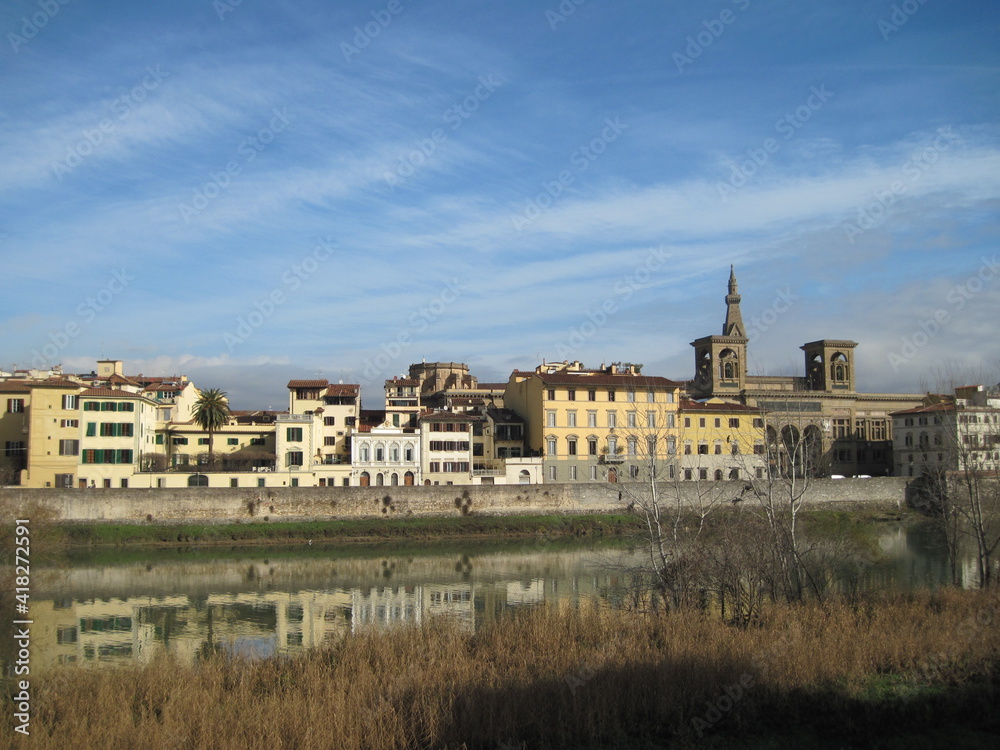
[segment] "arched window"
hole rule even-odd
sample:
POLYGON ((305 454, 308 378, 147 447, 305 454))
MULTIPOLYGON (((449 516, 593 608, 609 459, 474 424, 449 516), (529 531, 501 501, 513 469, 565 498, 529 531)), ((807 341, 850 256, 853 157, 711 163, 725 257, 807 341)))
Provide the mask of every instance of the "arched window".
POLYGON ((366 462, 370 461, 370 451, 368 446, 364 446, 360 448, 360 460, 366 462))
POLYGON ((390 479, 390 483, 392 486, 396 486, 399 484, 399 480, 398 475, 397 473, 392 473, 390 479))
POLYGON ((188 479, 188 487, 208 487, 208 476, 201 474, 190 475, 188 479))
POLYGON ((722 469, 716 469, 714 473, 715 482, 716 481, 722 481, 723 477, 723 473, 722 469))
POLYGON ((837 352, 831 359, 831 377, 834 382, 847 382, 847 360, 844 354, 837 352))
POLYGON ((364 487, 370 486, 370 476, 368 472, 362 472, 359 478, 359 482, 360 486, 366 486, 364 487))

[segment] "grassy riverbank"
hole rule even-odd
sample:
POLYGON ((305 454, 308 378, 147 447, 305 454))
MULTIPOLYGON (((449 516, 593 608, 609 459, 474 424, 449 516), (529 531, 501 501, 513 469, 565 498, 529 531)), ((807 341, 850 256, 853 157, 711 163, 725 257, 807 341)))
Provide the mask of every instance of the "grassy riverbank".
MULTIPOLYGON (((33 679, 32 736, 23 747, 69 749, 90 747, 253 748, 490 748, 819 747, 883 747, 888 748, 997 747, 1000 725, 995 710, 1000 693, 1000 601, 996 593, 943 591, 857 602, 770 607, 754 626, 741 630, 698 611, 656 616, 610 610, 537 610, 489 624, 473 635, 442 617, 416 628, 350 634, 326 647, 291 657, 249 662, 211 654, 189 668, 161 658, 148 665, 115 669, 68 668, 33 679)), ((12 724, 10 700, 0 710, 5 727, 12 724)))
MULTIPOLYGON (((375 542, 396 540, 433 541, 452 538, 487 539, 543 536, 550 539, 589 537, 641 537, 645 527, 640 516, 625 514, 540 515, 423 517, 396 519, 348 519, 328 521, 268 522, 221 524, 51 524, 54 532, 70 545, 126 545, 259 544, 309 542, 375 542)), ((804 524, 821 532, 849 531, 859 525, 917 517, 910 511, 872 511, 861 508, 850 511, 816 510, 803 514, 804 524)), ((723 511, 718 517, 723 520, 730 511, 723 511)))

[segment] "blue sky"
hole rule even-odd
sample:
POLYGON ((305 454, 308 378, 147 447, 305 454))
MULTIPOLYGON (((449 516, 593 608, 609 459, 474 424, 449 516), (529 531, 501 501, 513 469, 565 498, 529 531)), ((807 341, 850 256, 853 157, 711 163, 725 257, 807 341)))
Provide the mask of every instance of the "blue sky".
POLYGON ((997 322, 1000 309, 1000 81, 1000 5, 959 0, 766 2, 762 0, 509 2, 408 0, 240 3, 235 0, 145 3, 39 0, 5 3, 0 15, 0 121, 0 369, 55 362, 88 372, 97 358, 123 358, 127 373, 188 373, 201 385, 226 389, 239 409, 285 405, 287 379, 311 376, 362 383, 367 408, 381 402, 381 382, 419 360, 468 362, 481 380, 494 381, 547 360, 639 361, 648 373, 684 380, 692 375, 692 339, 721 331, 729 266, 735 263, 751 338, 752 372, 799 374, 802 343, 821 338, 854 339, 861 390, 924 391, 951 373, 1000 379, 997 322))

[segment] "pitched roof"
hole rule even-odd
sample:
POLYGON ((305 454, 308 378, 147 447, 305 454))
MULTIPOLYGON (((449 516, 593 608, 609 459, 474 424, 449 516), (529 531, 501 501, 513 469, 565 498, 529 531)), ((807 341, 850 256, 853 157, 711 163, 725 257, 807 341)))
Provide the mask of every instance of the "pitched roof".
POLYGON ((325 379, 320 380, 290 380, 287 385, 288 389, 297 388, 324 388, 329 385, 329 381, 325 379))
POLYGON ((358 395, 360 388, 359 384, 338 384, 330 384, 325 393, 326 396, 347 396, 352 397, 358 395))
POLYGON ((30 393, 31 389, 29 386, 21 382, 9 381, 0 382, 0 392, 11 393, 30 393))
POLYGON ((533 373, 547 385, 578 385, 583 388, 590 386, 610 386, 626 388, 646 389, 650 387, 669 388, 678 388, 682 386, 680 382, 657 376, 629 375, 621 375, 609 374, 601 372, 584 371, 577 372, 533 373))
POLYGON ((760 408, 732 402, 723 402, 709 403, 687 400, 680 401, 679 408, 679 412, 721 413, 719 414, 736 412, 756 414, 760 414, 762 410, 760 408))
POLYGON ((134 398, 144 398, 141 394, 115 389, 103 387, 97 387, 85 390, 79 395, 85 397, 97 397, 134 398))
POLYGON ((894 416, 914 414, 939 413, 944 412, 951 412, 956 411, 956 407, 954 403, 948 402, 943 403, 937 403, 930 405, 926 405, 902 411, 892 412, 889 416, 894 416))

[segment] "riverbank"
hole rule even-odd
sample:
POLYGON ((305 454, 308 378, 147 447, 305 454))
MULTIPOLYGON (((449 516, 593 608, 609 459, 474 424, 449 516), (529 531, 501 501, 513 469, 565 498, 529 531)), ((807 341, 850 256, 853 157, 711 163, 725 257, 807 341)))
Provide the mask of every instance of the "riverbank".
MULTIPOLYGON (((54 543, 75 546, 149 546, 305 544, 348 543, 381 543, 395 541, 431 542, 452 539, 485 540, 540 538, 551 540, 567 538, 641 538, 645 530, 643 517, 632 514, 569 514, 492 516, 424 517, 218 524, 64 524, 50 521, 50 537, 54 543)), ((815 508, 802 513, 805 527, 822 531, 847 530, 855 525, 923 518, 913 511, 877 510, 861 505, 850 505, 839 509, 815 508)), ((736 511, 724 508, 717 517, 722 518, 736 511)))
MULTIPOLYGON (((848 601, 767 607, 753 627, 739 629, 697 610, 664 616, 595 608, 537 609, 484 626, 473 634, 444 617, 418 628, 360 630, 326 646, 289 658, 249 661, 209 652, 192 668, 159 656, 148 665, 110 670, 62 669, 33 681, 32 736, 24 748, 132 747, 264 748, 273 746, 404 749, 429 748, 647 748, 882 747, 886 748, 997 747, 1000 725, 994 710, 1000 695, 1000 603, 996 592, 947 590, 848 601)), ((9 700, 0 709, 0 722, 13 722, 9 700)))

